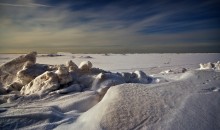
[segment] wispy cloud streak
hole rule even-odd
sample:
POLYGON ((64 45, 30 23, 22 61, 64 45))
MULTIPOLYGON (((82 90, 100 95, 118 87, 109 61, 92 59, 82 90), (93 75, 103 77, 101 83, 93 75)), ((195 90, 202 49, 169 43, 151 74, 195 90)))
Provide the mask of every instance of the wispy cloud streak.
POLYGON ((24 4, 16 4, 4 3, 0 3, 0 6, 6 6, 19 7, 52 7, 54 6, 50 6, 41 4, 32 3, 24 4))

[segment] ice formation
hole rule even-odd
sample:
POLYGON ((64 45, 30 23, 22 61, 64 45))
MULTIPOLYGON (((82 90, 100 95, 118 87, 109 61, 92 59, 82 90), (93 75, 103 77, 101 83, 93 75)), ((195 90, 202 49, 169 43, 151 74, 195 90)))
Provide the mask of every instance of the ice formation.
POLYGON ((80 69, 83 71, 89 71, 92 67, 92 63, 89 61, 84 61, 80 63, 79 68, 80 69))
MULTIPOLYGON (((114 86, 119 84, 130 83, 140 83, 147 84, 153 82, 154 80, 153 78, 147 75, 142 71, 127 72, 117 73, 108 72, 97 68, 92 67, 92 63, 89 61, 84 61, 80 63, 79 68, 71 59, 64 65, 52 65, 36 64, 36 58, 37 52, 33 52, 26 55, 16 58, 9 62, 2 65, 0 69, 1 75, 1 82, 0 87, 1 87, 0 91, 2 94, 9 93, 13 91, 16 91, 22 94, 27 95, 37 93, 51 92, 52 91, 58 90, 57 93, 78 92, 82 91, 85 89, 89 89, 93 91, 97 91, 99 93, 103 96, 111 86, 114 86)), ((219 70, 220 62, 215 63, 200 64, 200 69, 214 69, 219 70)), ((176 73, 176 71, 171 70, 167 70, 160 73, 176 73)), ((182 68, 181 73, 185 72, 188 69, 182 68)))
POLYGON ((202 64, 201 62, 200 66, 200 70, 211 69, 214 67, 214 64, 210 62, 208 63, 202 64))
POLYGON ((60 94, 72 92, 78 92, 88 89, 99 92, 102 97, 110 87, 120 84, 127 83, 144 83, 146 84, 152 82, 152 77, 148 76, 142 71, 135 71, 131 73, 126 72, 122 73, 117 73, 107 72, 98 68, 92 68, 92 63, 89 61, 84 61, 80 63, 79 67, 71 60, 66 63, 66 65, 54 65, 36 64, 36 58, 37 52, 33 52, 26 55, 17 58, 1 66, 1 72, 3 76, 8 77, 1 80, 1 93, 9 93, 13 91, 20 92, 21 95, 40 94, 46 93, 57 90, 56 92, 60 94), (9 75, 8 72, 3 71, 3 69, 12 70, 9 72, 17 72, 13 75, 9 75))
POLYGON ((152 80, 152 78, 148 76, 142 71, 134 71, 136 72, 132 73, 133 79, 131 79, 131 84, 132 82, 137 83, 143 83, 147 84, 151 82, 152 80))
POLYGON ((27 84, 35 78, 43 73, 48 70, 49 70, 48 66, 47 65, 35 64, 30 64, 30 62, 28 62, 24 65, 23 69, 17 72, 17 79, 22 85, 26 85, 27 84))
POLYGON ((26 66, 30 66, 36 63, 36 57, 37 53, 35 52, 33 52, 26 55, 20 56, 19 57, 12 60, 0 66, 0 72, 1 78, 0 76, 0 81, 3 86, 7 86, 11 84, 12 83, 17 80, 17 73, 23 69, 25 65, 26 66))
POLYGON ((117 74, 111 73, 101 73, 99 74, 98 74, 93 82, 92 88, 90 89, 95 90, 96 90, 100 88, 103 88, 113 86, 119 84, 125 83, 125 82, 122 76, 121 76, 117 74))
POLYGON ((200 68, 198 69, 203 70, 213 69, 216 70, 220 70, 220 61, 219 61, 215 63, 213 63, 209 62, 204 64, 200 63, 199 66, 200 64, 200 68))
POLYGON ((216 70, 220 70, 220 61, 219 61, 215 63, 214 62, 215 68, 216 70))
POLYGON ((55 73, 57 74, 59 81, 60 85, 63 85, 73 81, 73 80, 70 73, 69 74, 68 68, 62 65, 60 66, 59 66, 55 73))
POLYGON ((41 75, 37 77, 28 84, 22 87, 21 92, 21 94, 27 95, 36 93, 40 93, 40 94, 52 91, 58 89, 60 85, 58 81, 58 76, 53 72, 47 71, 41 75))
POLYGON ((78 66, 71 60, 66 63, 67 68, 68 66, 69 72, 73 72, 77 70, 78 68, 78 66))

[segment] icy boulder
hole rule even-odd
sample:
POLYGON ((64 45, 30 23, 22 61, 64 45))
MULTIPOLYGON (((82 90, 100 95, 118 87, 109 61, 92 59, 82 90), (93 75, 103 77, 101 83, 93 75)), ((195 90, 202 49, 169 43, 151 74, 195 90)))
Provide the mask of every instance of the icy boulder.
POLYGON ((125 72, 121 73, 122 77, 123 77, 126 83, 142 83, 146 84, 150 83, 153 79, 149 76, 148 76, 142 71, 136 71, 131 73, 125 72))
POLYGON ((16 80, 16 75, 18 71, 22 70, 25 64, 32 65, 36 63, 36 57, 37 53, 36 52, 32 52, 30 53, 25 55, 19 56, 19 57, 12 60, 0 66, 0 81, 4 87, 5 86, 6 86, 10 84, 14 81, 16 80))
POLYGON ((130 82, 132 78, 132 74, 128 72, 122 72, 121 75, 124 79, 126 83, 129 83, 130 82))
POLYGON ((136 71, 132 73, 132 77, 130 82, 133 83, 142 83, 147 84, 151 82, 152 80, 152 78, 151 77, 146 75, 143 71, 136 71))
POLYGON ((200 70, 212 69, 214 66, 214 64, 210 62, 209 63, 201 64, 203 63, 198 64, 200 65, 200 70))
POLYGON ((89 61, 84 61, 80 63, 79 68, 80 70, 85 71, 89 71, 92 67, 92 63, 89 61))
POLYGON ((78 68, 78 66, 71 60, 67 62, 66 64, 67 68, 68 66, 69 72, 75 72, 78 68))
POLYGON ((97 90, 101 88, 111 87, 112 86, 120 84, 125 83, 125 81, 123 77, 117 74, 113 73, 102 73, 98 74, 93 82, 92 88, 90 89, 95 90, 97 90))
POLYGON ((220 70, 220 61, 219 61, 215 63, 214 62, 215 68, 216 70, 220 70))
POLYGON ((60 85, 63 85, 73 81, 73 80, 70 73, 69 72, 67 68, 67 67, 60 65, 62 66, 59 66, 57 71, 55 73, 57 74, 59 81, 60 85))
POLYGON ((18 71, 17 76, 18 83, 19 82, 23 85, 25 85, 32 81, 35 78, 45 72, 49 70, 49 67, 47 65, 35 64, 33 65, 28 62, 24 65, 24 66, 22 70, 18 71))
POLYGON ((199 71, 200 70, 207 70, 211 69, 216 70, 220 70, 220 61, 219 61, 215 63, 208 62, 210 63, 201 64, 203 63, 198 64, 200 65, 199 71))
POLYGON ((97 75, 93 82, 91 90, 97 91, 100 94, 101 98, 102 98, 109 88, 116 85, 127 83, 140 83, 147 84, 151 82, 152 82, 153 79, 145 74, 143 71, 136 71, 132 73, 109 73, 111 72, 105 73, 101 73, 97 75))
POLYGON ((98 92, 100 96, 100 101, 110 87, 121 84, 125 83, 125 82, 124 78, 120 75, 116 73, 117 74, 113 73, 102 73, 98 74, 93 82, 91 90, 97 91, 98 92))
POLYGON ((21 94, 27 95, 35 93, 44 93, 52 91, 58 89, 60 85, 59 82, 57 75, 53 72, 47 71, 41 75, 37 77, 28 84, 22 87, 21 92, 20 90, 21 94))

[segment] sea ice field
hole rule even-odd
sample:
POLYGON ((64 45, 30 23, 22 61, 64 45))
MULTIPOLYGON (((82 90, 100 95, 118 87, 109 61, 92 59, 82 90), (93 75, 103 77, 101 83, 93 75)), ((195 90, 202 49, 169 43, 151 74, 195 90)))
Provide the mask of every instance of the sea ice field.
POLYGON ((147 130, 220 130, 220 53, 176 53, 122 54, 75 54, 64 52, 60 52, 53 54, 37 54, 35 51, 27 54, 0 54, 0 129, 4 130, 21 129, 19 130, 32 129, 50 130, 48 129, 67 130, 147 130))

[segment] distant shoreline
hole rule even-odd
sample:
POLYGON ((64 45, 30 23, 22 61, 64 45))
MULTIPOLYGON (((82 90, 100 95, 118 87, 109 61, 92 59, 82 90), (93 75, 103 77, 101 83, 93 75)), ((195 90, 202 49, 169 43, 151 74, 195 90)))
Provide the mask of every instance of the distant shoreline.
MULTIPOLYGON (((125 54, 123 55, 128 54, 205 54, 203 53, 210 54, 220 54, 220 52, 179 52, 181 53, 175 52, 160 52, 162 53, 156 52, 145 52, 141 53, 135 52, 137 53, 133 52, 135 53, 79 53, 65 52, 57 52, 55 53, 36 53, 39 54, 56 54, 61 53, 65 53, 69 54, 67 53, 72 54, 123 54, 121 55, 125 54)), ((26 54, 30 52, 22 53, 1 53, 0 51, 0 54, 26 54)))

